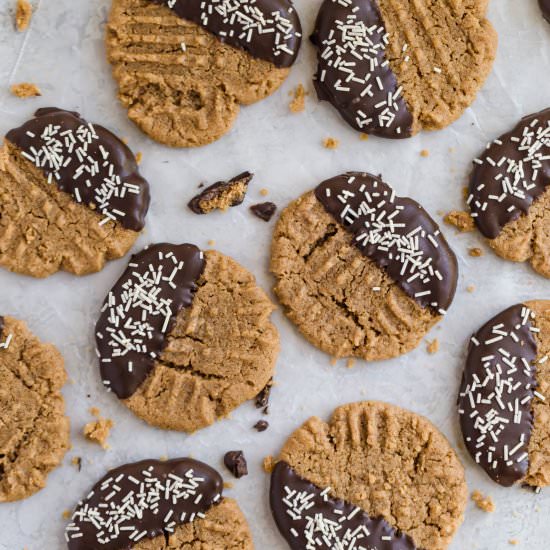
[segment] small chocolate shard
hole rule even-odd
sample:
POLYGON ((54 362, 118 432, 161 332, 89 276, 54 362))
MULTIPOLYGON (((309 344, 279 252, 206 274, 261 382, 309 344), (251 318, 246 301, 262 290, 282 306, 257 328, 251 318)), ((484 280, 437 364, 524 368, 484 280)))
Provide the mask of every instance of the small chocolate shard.
POLYGON ((255 404, 256 408, 264 408, 264 412, 268 413, 267 412, 267 407, 269 403, 270 395, 273 383, 271 379, 266 386, 262 389, 255 399, 255 404))
POLYGON ((249 172, 244 172, 227 181, 219 181, 211 185, 195 197, 188 203, 188 207, 195 213, 200 215, 205 214, 217 209, 225 211, 230 207, 240 205, 243 201, 246 195, 250 181, 251 181, 254 175, 249 172))
POLYGON ((224 464, 228 469, 236 478, 240 478, 248 474, 247 462, 245 457, 243 451, 228 451, 224 456, 224 464))
POLYGON ((269 202, 262 203, 256 204, 250 207, 250 209, 255 216, 267 222, 269 222, 273 216, 277 209, 277 207, 273 202, 269 202))
POLYGON ((269 426, 269 424, 267 421, 263 420, 259 420, 254 426, 254 430, 255 429, 259 432, 263 432, 267 430, 269 426))

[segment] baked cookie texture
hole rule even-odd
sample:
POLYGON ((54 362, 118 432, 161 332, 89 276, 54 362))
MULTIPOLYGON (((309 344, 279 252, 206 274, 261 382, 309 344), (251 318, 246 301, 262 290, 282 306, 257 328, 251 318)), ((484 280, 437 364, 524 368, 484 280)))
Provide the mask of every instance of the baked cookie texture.
MULTIPOLYGON (((400 271, 400 266, 394 264, 390 272, 386 259, 375 250, 373 257, 366 256, 357 243, 354 223, 352 230, 339 222, 340 216, 329 213, 315 194, 325 185, 337 185, 329 191, 335 200, 341 184, 348 187, 355 200, 359 200, 362 182, 378 186, 389 192, 391 188, 378 179, 367 174, 349 173, 323 183, 313 192, 307 193, 292 203, 283 211, 275 229, 272 243, 271 270, 277 280, 274 290, 284 307, 287 316, 313 345, 336 357, 358 357, 369 361, 392 358, 408 352, 417 347, 424 336, 442 317, 446 308, 452 300, 456 286, 456 258, 440 234, 435 237, 441 241, 436 253, 444 260, 446 268, 441 284, 444 289, 443 303, 436 308, 429 305, 433 299, 427 294, 428 290, 416 292, 405 279, 399 284, 398 278, 391 275, 393 270, 400 271)), ((373 212, 372 208, 355 204, 345 211, 373 212)), ((425 220, 433 222, 421 207, 408 199, 403 199, 410 206, 415 205, 425 220)), ((386 238, 379 234, 376 222, 373 228, 372 242, 386 238)), ((417 233, 418 218, 408 229, 417 233)), ((414 278, 418 283, 420 273, 413 270, 414 278)), ((388 242, 397 243, 394 234, 388 242)), ((385 236, 391 233, 388 226, 385 236)), ((423 260, 429 260, 429 254, 423 260)))
POLYGON ((547 363, 550 356, 550 300, 535 300, 513 306, 500 313, 484 325, 471 339, 459 396, 458 405, 463 436, 467 448, 476 463, 496 482, 504 486, 510 486, 518 483, 536 488, 550 485, 550 368, 547 363))
POLYGON ((467 489, 463 468, 456 454, 445 437, 426 418, 395 406, 380 402, 361 402, 338 407, 328 423, 314 416, 290 436, 279 455, 279 462, 285 463, 297 474, 333 498, 340 499, 357 507, 371 518, 383 518, 391 527, 411 539, 414 546, 403 541, 396 548, 421 548, 427 550, 441 550, 447 547, 462 521, 467 499, 467 489))
POLYGON ((393 138, 409 137, 422 130, 442 129, 455 121, 474 100, 490 71, 496 54, 497 34, 486 18, 487 0, 445 0, 438 2, 427 0, 355 0, 345 3, 334 0, 326 0, 321 7, 312 39, 317 46, 319 64, 315 84, 320 98, 330 101, 351 126, 362 132, 393 138), (350 64, 335 64, 333 60, 339 55, 350 64), (354 79, 349 80, 350 66, 354 79))
POLYGON ((8 133, 0 154, 0 265, 15 272, 40 278, 47 277, 60 270, 82 275, 100 271, 108 260, 116 259, 125 255, 137 238, 143 226, 150 199, 148 183, 139 175, 132 152, 109 131, 99 126, 93 126, 74 113, 55 108, 38 110, 34 119, 8 133))
POLYGON ((168 6, 152 0, 113 0, 106 36, 108 59, 113 67, 113 75, 119 87, 119 99, 128 110, 128 116, 141 130, 157 142, 174 147, 195 147, 213 142, 229 131, 242 105, 252 104, 272 94, 283 82, 289 74, 288 67, 279 67, 267 60, 256 58, 243 49, 228 45, 198 24, 178 16, 168 6))
MULTIPOLYGON (((106 341, 111 329, 103 324, 105 319, 113 317, 110 310, 105 308, 97 330, 100 361, 103 377, 108 387, 114 390, 128 408, 145 421, 160 428, 192 432, 209 425, 246 401, 255 398, 271 379, 279 349, 278 332, 269 319, 274 307, 264 292, 256 285, 255 278, 235 261, 217 251, 208 251, 200 254, 204 261, 203 269, 195 272, 196 280, 192 280, 187 302, 174 315, 173 322, 165 326, 166 333, 154 331, 154 341, 159 342, 157 356, 145 370, 140 369, 141 358, 151 355, 147 350, 152 344, 138 342, 139 351, 133 355, 108 354, 113 340, 106 341), (121 391, 117 389, 117 380, 122 370, 129 368, 129 362, 133 363, 128 379, 121 391)), ((173 245, 154 245, 163 247, 164 255, 173 245)), ((129 272, 136 271, 134 256, 129 272)), ((190 265, 193 260, 188 257, 185 264, 190 265)), ((119 292, 116 286, 110 296, 119 292)), ((126 281, 127 271, 121 279, 126 281)), ((167 267, 163 273, 171 273, 167 267)), ((153 295, 157 294, 145 287, 153 295)))
POLYGON ((549 227, 550 193, 548 186, 550 182, 550 108, 546 110, 526 116, 511 130, 488 144, 486 150, 475 160, 470 182, 470 191, 467 201, 478 229, 487 239, 489 244, 501 258, 516 262, 529 262, 535 271, 550 279, 550 231, 549 227))
POLYGON ((20 500, 30 496, 45 487, 48 474, 60 464, 69 447, 69 420, 65 415, 64 399, 60 391, 67 378, 62 357, 53 345, 41 343, 28 329, 25 323, 10 317, 0 317, 0 408, 2 420, 0 424, 0 502, 20 500))

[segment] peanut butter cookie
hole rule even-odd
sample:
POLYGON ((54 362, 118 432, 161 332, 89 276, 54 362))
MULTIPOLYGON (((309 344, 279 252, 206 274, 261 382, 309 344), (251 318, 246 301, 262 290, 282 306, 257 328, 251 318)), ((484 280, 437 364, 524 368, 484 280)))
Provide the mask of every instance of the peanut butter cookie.
POLYGON ((497 36, 492 26, 485 18, 487 0, 443 0, 439 1, 413 0, 324 0, 318 15, 312 40, 318 49, 318 68, 314 82, 319 99, 329 101, 349 124, 358 131, 388 138, 406 138, 422 130, 441 129, 456 120, 473 101, 491 69, 496 54, 497 36))
POLYGON ((274 308, 251 274, 233 260, 215 251, 203 252, 193 245, 156 244, 132 257, 127 269, 107 296, 96 329, 96 338, 102 378, 106 386, 112 391, 137 415, 149 423, 162 428, 192 432, 211 424, 247 400, 255 398, 271 379, 279 347, 278 332, 269 319, 274 308))
POLYGON ((63 358, 53 345, 41 343, 28 329, 25 323, 9 317, 0 317, 0 409, 1 413, 0 432, 0 502, 20 500, 30 496, 45 487, 48 473, 60 464, 69 447, 69 421, 65 414, 64 400, 60 391, 66 380, 63 358))
POLYGON ((335 357, 357 357, 369 360, 379 360, 398 356, 416 348, 429 329, 443 317, 453 300, 457 282, 457 261, 436 223, 420 205, 411 199, 397 197, 393 189, 379 178, 365 173, 350 172, 321 183, 314 191, 307 193, 289 205, 283 212, 276 226, 272 246, 271 269, 277 280, 275 291, 285 308, 285 313, 311 343, 335 357))
POLYGON ((480 465, 494 481, 504 486, 520 483, 537 488, 550 485, 550 360, 550 300, 539 300, 513 306, 497 315, 482 327, 471 339, 459 397, 459 413, 465 444, 476 463, 480 465))
POLYGON ((293 550, 306 549, 308 541, 319 539, 320 543, 311 548, 346 548, 349 540, 354 540, 358 548, 376 548, 382 550, 443 550, 449 545, 456 530, 462 522, 467 498, 464 470, 456 454, 444 436, 425 418, 395 406, 379 402, 362 402, 338 407, 328 423, 314 417, 293 433, 284 446, 271 477, 270 502, 275 521, 282 535, 293 550))
POLYGON ((101 270, 107 260, 119 258, 125 254, 136 240, 144 224, 150 200, 149 185, 140 175, 133 154, 124 143, 105 128, 87 122, 76 113, 54 108, 37 110, 34 118, 7 134, 4 145, 0 150, 0 264, 12 271, 36 277, 46 277, 62 269, 81 276, 101 270))
POLYGON ((154 460, 147 460, 122 466, 112 470, 93 487, 84 500, 79 503, 65 532, 69 550, 87 550, 91 548, 101 548, 107 550, 197 550, 202 549, 223 550, 250 550, 254 548, 247 522, 235 500, 222 498, 223 482, 218 472, 205 464, 189 458, 182 458, 163 462, 154 460))
POLYGON ((488 240, 489 244, 501 258, 517 262, 528 262, 540 274, 550 279, 550 182, 550 109, 524 117, 511 131, 491 142, 482 155, 474 161, 474 168, 470 182, 470 193, 467 200, 477 227, 488 240))
POLYGON ((271 0, 233 1, 229 7, 222 0, 113 0, 107 31, 108 58, 113 67, 113 75, 119 86, 119 98, 128 111, 128 116, 144 132, 157 142, 176 147, 189 147, 205 145, 218 139, 229 130, 237 116, 241 105, 247 105, 265 98, 275 91, 286 78, 299 50, 301 38, 300 20, 290 0, 271 0))

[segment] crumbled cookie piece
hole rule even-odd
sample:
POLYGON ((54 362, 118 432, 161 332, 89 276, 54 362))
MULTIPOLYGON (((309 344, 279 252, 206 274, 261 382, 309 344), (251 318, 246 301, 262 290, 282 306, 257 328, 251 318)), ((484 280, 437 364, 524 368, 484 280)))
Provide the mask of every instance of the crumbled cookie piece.
POLYGON ((259 432, 263 432, 267 430, 269 426, 269 424, 268 422, 264 420, 260 420, 254 425, 254 429, 255 429, 259 432))
POLYGON ((266 473, 271 474, 273 471, 275 467, 276 463, 276 461, 272 455, 267 455, 263 460, 263 465, 262 463, 263 468, 266 473))
POLYGON ((78 456, 71 458, 71 464, 75 466, 78 470, 80 473, 82 466, 82 458, 78 456))
POLYGON ((243 451, 228 451, 224 456, 224 463, 227 468, 236 478, 240 478, 248 474, 247 462, 245 457, 243 451))
POLYGON ((323 140, 323 146, 328 149, 334 150, 338 148, 340 143, 338 139, 332 137, 328 137, 323 140))
POLYGON ((208 244, 209 247, 211 247, 215 246, 215 240, 209 240, 207 244, 208 244))
POLYGON ((300 83, 291 93, 293 96, 293 100, 290 102, 289 107, 290 111, 295 114, 305 111, 305 99, 308 94, 305 90, 304 86, 300 83))
POLYGON ((260 195, 263 196, 267 196, 269 193, 268 189, 264 188, 263 187, 260 191, 260 195))
POLYGON ((439 342, 437 338, 428 343, 427 349, 426 347, 428 353, 430 354, 434 354, 438 352, 439 350, 439 342))
POLYGON ((273 216, 277 209, 277 207, 274 203, 270 202, 264 202, 266 203, 261 203, 253 205, 250 208, 251 212, 257 217, 267 222, 269 222, 273 216))
POLYGON ((70 518, 72 514, 70 510, 64 510, 62 514, 63 519, 68 519, 70 518))
POLYGON ((455 227, 461 232, 470 232, 474 230, 475 226, 474 220, 468 212, 464 211, 452 211, 444 216, 444 222, 449 225, 453 225, 455 227))
POLYGON ((473 293, 474 292, 476 288, 475 285, 469 285, 466 289, 469 293, 473 293))
POLYGON ((32 83, 24 82, 26 83, 22 83, 14 84, 10 87, 11 94, 17 97, 24 99, 33 97, 42 96, 41 91, 38 86, 32 83))
POLYGON ((224 489, 232 489, 234 486, 235 485, 231 482, 229 482, 225 481, 223 484, 224 489))
POLYGON ((515 546, 519 544, 519 540, 515 539, 511 539, 507 542, 511 545, 515 546))
POLYGON ((135 156, 137 164, 141 164, 143 157, 143 156, 142 152, 137 152, 135 156))
POLYGON ((490 496, 484 496, 480 491, 476 490, 471 495, 472 500, 476 505, 477 507, 487 513, 491 513, 495 511, 495 506, 493 501, 490 496))
POLYGON ((420 156, 424 158, 425 158, 429 157, 430 153, 429 150, 425 149, 424 149, 420 151, 420 156))
POLYGON ((28 0, 17 0, 17 3, 15 19, 16 27, 19 32, 25 31, 28 27, 30 23, 32 15, 32 6, 28 0))
POLYGON ((240 205, 243 201, 247 192, 249 184, 254 175, 248 172, 244 172, 227 181, 219 181, 208 187, 203 191, 192 199, 188 204, 189 208, 196 214, 207 214, 216 209, 225 211, 230 207, 240 205))
POLYGON ((355 365, 355 360, 352 358, 348 358, 346 362, 347 369, 348 368, 352 369, 355 365))
POLYGON ((359 135, 361 141, 367 141, 369 138, 369 134, 361 133, 359 135))
POLYGON ((95 421, 90 422, 84 426, 83 433, 86 439, 87 439, 91 442, 101 445, 103 449, 108 449, 109 447, 107 440, 114 425, 113 421, 110 419, 100 417, 97 409, 93 408, 90 412, 99 418, 95 421), (91 412, 94 410, 98 412, 91 412))
POLYGON ((472 257, 479 257, 483 256, 483 250, 479 248, 470 248, 469 251, 469 255, 472 257))
POLYGON ((336 357, 332 357, 330 360, 330 364, 331 366, 335 366, 337 364, 338 360, 336 357))

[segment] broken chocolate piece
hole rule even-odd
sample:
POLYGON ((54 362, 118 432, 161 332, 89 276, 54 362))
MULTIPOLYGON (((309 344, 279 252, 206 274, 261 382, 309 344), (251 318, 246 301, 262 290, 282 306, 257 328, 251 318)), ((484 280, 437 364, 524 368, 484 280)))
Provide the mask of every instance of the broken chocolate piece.
POLYGON ((255 428, 258 432, 262 432, 267 430, 269 426, 269 424, 268 422, 264 420, 259 420, 254 426, 254 430, 255 428))
POLYGON ((248 474, 247 463, 246 459, 244 455, 243 451, 228 451, 224 456, 224 464, 229 470, 236 478, 240 478, 248 474))
POLYGON ((274 203, 270 202, 264 202, 266 203, 261 203, 251 206, 250 209, 254 215, 263 220, 269 222, 276 211, 278 207, 274 203))
POLYGON ((220 181, 213 184, 192 199, 188 204, 189 208, 196 214, 206 214, 216 209, 224 211, 231 207, 239 205, 243 202, 250 182, 254 175, 248 172, 244 172, 228 181, 220 181))
POLYGON ((269 401, 271 391, 273 382, 274 381, 270 380, 267 385, 263 388, 257 396, 256 395, 255 404, 256 408, 264 408, 264 413, 265 411, 267 415, 267 408, 269 401))

